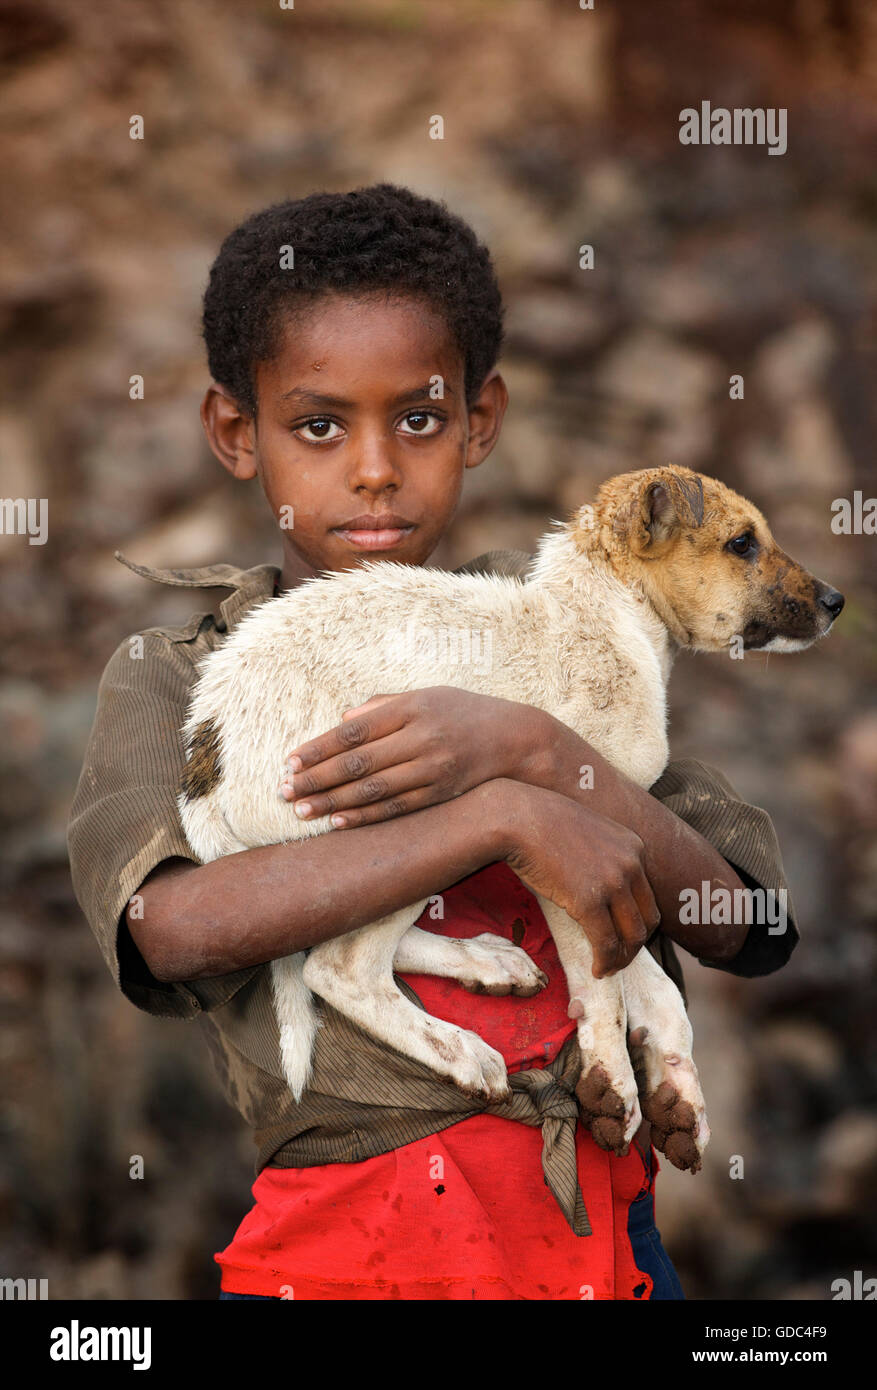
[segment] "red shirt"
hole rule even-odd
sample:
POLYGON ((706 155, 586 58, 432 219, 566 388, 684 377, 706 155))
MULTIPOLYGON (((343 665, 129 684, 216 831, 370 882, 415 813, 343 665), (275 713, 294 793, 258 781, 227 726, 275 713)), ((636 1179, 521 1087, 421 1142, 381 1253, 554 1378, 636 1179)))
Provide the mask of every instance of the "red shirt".
MULTIPOLYGON (((252 1187, 255 1204, 224 1251, 217 1254, 223 1291, 319 1300, 626 1299, 651 1297, 652 1279, 635 1267, 626 1228, 629 1203, 649 1186, 648 1169, 635 1144, 624 1159, 603 1152, 579 1124, 576 1139, 579 1179, 594 1234, 574 1236, 542 1175, 542 1129, 482 1113, 386 1154, 355 1163, 298 1168, 265 1167, 252 1187)), ((432 921, 427 908, 417 925, 447 936, 472 937, 488 931, 517 942, 548 976, 548 987, 531 999, 471 994, 455 981, 422 975, 404 975, 430 1013, 477 1032, 503 1055, 510 1071, 547 1066, 576 1027, 567 1015, 568 991, 554 943, 536 899, 505 864, 492 864, 444 893, 444 920, 432 921)))

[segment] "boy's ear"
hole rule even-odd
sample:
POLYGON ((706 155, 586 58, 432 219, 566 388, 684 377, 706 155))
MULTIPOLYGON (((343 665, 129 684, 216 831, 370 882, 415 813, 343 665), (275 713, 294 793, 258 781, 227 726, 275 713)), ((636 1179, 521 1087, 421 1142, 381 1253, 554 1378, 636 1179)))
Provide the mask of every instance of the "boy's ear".
POLYGON ((226 470, 241 481, 255 477, 257 472, 253 443, 253 422, 251 417, 243 414, 233 396, 220 384, 213 382, 208 389, 201 404, 200 413, 203 427, 211 450, 226 470))
POLYGON ((697 528, 702 525, 704 513, 703 484, 695 474, 685 478, 668 470, 660 477, 644 483, 633 513, 631 533, 631 548, 637 553, 649 556, 655 556, 686 527, 697 528))
POLYGON ((469 440, 465 464, 467 468, 478 466, 491 452, 498 438, 509 397, 507 387, 498 369, 494 368, 487 375, 475 401, 468 411, 469 425, 469 440))

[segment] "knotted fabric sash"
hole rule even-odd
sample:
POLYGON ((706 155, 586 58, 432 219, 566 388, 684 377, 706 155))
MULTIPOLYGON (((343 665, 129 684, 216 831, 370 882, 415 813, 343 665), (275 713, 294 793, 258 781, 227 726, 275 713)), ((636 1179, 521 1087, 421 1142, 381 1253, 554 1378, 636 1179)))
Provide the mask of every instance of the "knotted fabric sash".
POLYGON ((487 1112, 532 1125, 541 1125, 543 1138, 542 1163, 545 1179, 574 1234, 580 1236, 591 1235, 592 1231, 577 1174, 575 1130, 580 1111, 574 1091, 581 1070, 581 1054, 575 1032, 566 1042, 553 1062, 543 1069, 530 1069, 510 1074, 509 1079, 512 1095, 508 1101, 491 1104, 485 1107, 487 1112))
MULTIPOLYGON (((581 1113, 574 1092, 582 1065, 576 1034, 572 1035, 549 1066, 514 1072, 509 1077, 511 1095, 503 1101, 478 1102, 427 1068, 367 1034, 321 999, 321 1025, 317 1030, 311 1083, 298 1105, 290 1105, 285 1083, 277 1081, 277 1123, 258 1130, 255 1136, 259 1150, 257 1173, 268 1164, 279 1167, 308 1167, 334 1162, 354 1162, 385 1153, 483 1112, 543 1129, 542 1165, 544 1178, 572 1231, 580 1237, 593 1234, 578 1178, 576 1154, 576 1125, 581 1113)), ((406 981, 396 978, 400 990, 417 1006, 424 1007, 406 981)))

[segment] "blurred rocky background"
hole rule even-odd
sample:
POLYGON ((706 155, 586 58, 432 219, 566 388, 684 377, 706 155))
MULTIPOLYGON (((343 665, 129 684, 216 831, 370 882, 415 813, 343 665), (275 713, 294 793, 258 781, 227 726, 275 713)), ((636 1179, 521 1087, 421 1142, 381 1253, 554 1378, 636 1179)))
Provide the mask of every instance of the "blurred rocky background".
POLYGON ((451 566, 497 545, 531 549, 548 523, 617 471, 671 461, 717 475, 758 503, 786 550, 847 594, 846 610, 829 642, 796 656, 680 657, 671 681, 673 749, 711 761, 776 821, 804 937, 788 968, 769 978, 740 981, 685 958, 696 1040, 714 1134, 705 1171, 694 1178, 665 1168, 658 1183, 657 1221, 690 1298, 829 1298, 833 1278, 874 1275, 877 1160, 874 907, 877 895, 876 537, 832 532, 832 501, 877 494, 874 460, 877 276, 877 11, 865 0, 598 0, 592 13, 570 0, 453 3, 299 0, 293 11, 255 0, 2 1, 4 257, 0 274, 0 495, 49 499, 48 543, 1 536, 3 874, 0 884, 0 1040, 3 1080, 0 1274, 48 1277, 53 1298, 215 1298, 219 1275, 213 1260, 248 1209, 254 1150, 243 1121, 221 1100, 205 1048, 185 1024, 154 1021, 116 994, 70 889, 63 832, 104 665, 120 638, 145 626, 187 619, 197 597, 147 583, 113 560, 115 547, 142 564, 258 563, 279 553, 260 493, 222 475, 202 437, 197 408, 206 383, 198 314, 207 268, 225 234, 250 211, 285 197, 390 179, 449 202, 491 245, 509 308, 505 372, 513 397, 502 439, 487 466, 471 474, 458 519, 438 562, 451 566), (789 150, 679 145, 679 110, 699 104, 788 108, 789 150), (146 1180, 129 1180, 132 1153, 145 1156, 146 1180), (129 376, 144 375, 145 400, 129 400, 129 376), (581 244, 595 246, 594 270, 579 269, 581 244), (427 138, 433 114, 445 118, 444 141, 427 138), (744 400, 729 399, 729 377, 744 376, 744 400), (145 140, 128 138, 133 114, 144 117, 145 140), (744 1179, 729 1178, 732 1154, 744 1158, 744 1179))

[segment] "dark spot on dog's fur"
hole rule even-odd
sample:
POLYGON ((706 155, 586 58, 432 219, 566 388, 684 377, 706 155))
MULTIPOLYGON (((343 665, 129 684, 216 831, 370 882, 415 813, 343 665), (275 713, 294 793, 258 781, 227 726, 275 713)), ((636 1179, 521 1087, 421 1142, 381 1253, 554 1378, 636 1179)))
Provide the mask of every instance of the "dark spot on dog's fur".
POLYGON ((192 801, 208 794, 220 781, 222 774, 220 750, 220 732, 212 720, 208 719, 197 726, 190 742, 188 760, 181 778, 180 788, 188 801, 192 801))
POLYGON ((430 1032, 426 1032, 425 1037, 428 1044, 444 1061, 453 1062, 455 1059, 455 1055, 452 1049, 442 1040, 435 1036, 430 1032))
POLYGON ((704 519, 704 491, 701 479, 695 475, 690 478, 677 476, 670 478, 668 485, 677 513, 684 524, 694 527, 701 527, 704 519))
POLYGON ((744 649, 760 648, 766 645, 775 634, 764 622, 754 621, 746 625, 743 632, 744 649))

